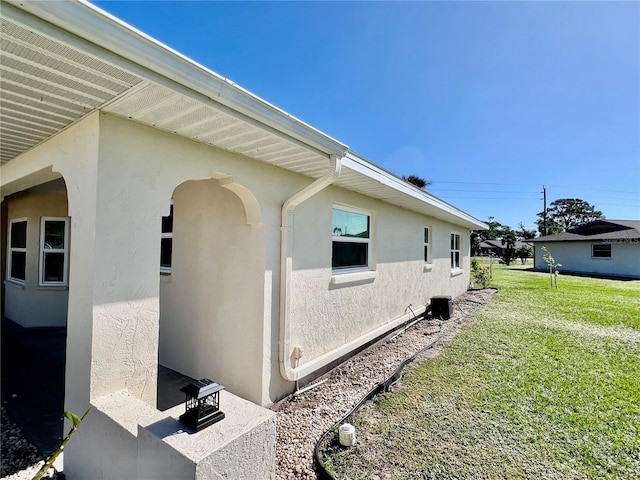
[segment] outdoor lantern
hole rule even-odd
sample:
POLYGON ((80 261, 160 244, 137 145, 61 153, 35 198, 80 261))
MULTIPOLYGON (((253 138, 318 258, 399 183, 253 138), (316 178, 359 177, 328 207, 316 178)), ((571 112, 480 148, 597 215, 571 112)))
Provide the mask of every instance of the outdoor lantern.
POLYGON ((179 417, 181 422, 196 432, 201 430, 225 418, 225 414, 219 410, 219 397, 220 391, 224 390, 224 387, 206 378, 194 382, 180 389, 186 394, 186 410, 184 414, 179 417))

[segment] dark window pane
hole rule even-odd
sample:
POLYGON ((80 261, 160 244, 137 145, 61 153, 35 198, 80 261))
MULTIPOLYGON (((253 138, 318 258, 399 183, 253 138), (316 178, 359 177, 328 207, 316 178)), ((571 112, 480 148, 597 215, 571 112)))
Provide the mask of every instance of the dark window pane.
POLYGON ((173 231, 173 205, 171 205, 170 210, 170 215, 165 217, 163 215, 162 220, 162 228, 161 232, 164 233, 172 233, 173 231))
POLYGON ((161 241, 161 258, 160 263, 161 267, 165 267, 170 268, 172 264, 172 238, 162 238, 161 241))
POLYGON ((604 245, 592 245, 593 251, 593 257, 602 257, 606 258, 611 257, 611 246, 610 244, 606 244, 604 245))
POLYGON ((332 268, 359 267, 363 267, 367 266, 367 261, 368 243, 333 242, 332 261, 332 268))
POLYGON ((455 235, 453 234, 451 234, 451 250, 454 250, 455 246, 455 237, 454 239, 455 235))
POLYGON ((11 278, 25 280, 26 264, 26 252, 11 252, 11 269, 10 274, 11 278))
POLYGON ((430 229, 426 228, 424 230, 424 243, 428 243, 429 241, 429 230, 430 229))
POLYGON ((64 249, 64 243, 65 221, 45 221, 45 225, 44 246, 45 249, 64 249))
POLYGON ((333 209, 333 225, 332 236, 340 236, 364 238, 369 238, 369 216, 365 214, 355 213, 337 209, 333 209))
POLYGON ((456 251, 452 251, 451 254, 451 268, 459 268, 460 266, 460 253, 456 251))
POLYGON ((428 254, 428 246, 425 246, 424 249, 424 261, 427 262, 429 261, 428 254))
POLYGON ((43 280, 45 282, 64 282, 64 253, 58 253, 44 252, 43 280))
POLYGON ((20 222, 15 222, 11 224, 11 241, 10 246, 13 248, 26 248, 26 243, 27 221, 22 221, 20 222))

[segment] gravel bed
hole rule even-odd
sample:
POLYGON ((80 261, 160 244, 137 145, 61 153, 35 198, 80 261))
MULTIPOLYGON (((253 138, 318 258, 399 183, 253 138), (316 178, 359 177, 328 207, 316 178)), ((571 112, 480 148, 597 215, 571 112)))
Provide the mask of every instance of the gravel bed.
POLYGON ((440 353, 443 343, 452 338, 458 333, 463 319, 473 317, 478 309, 490 300, 495 290, 487 289, 467 292, 454 300, 454 312, 451 320, 443 321, 428 319, 419 322, 398 336, 389 338, 373 345, 321 377, 317 381, 327 380, 322 384, 295 397, 291 396, 270 408, 277 413, 276 474, 279 479, 317 479, 313 466, 313 449, 320 436, 351 409, 372 388, 390 376, 400 363, 438 338, 438 343, 431 349, 423 353, 418 360, 434 357, 440 353))
MULTIPOLYGON (((421 359, 434 357, 442 350, 442 344, 456 335, 461 325, 460 319, 473 317, 478 309, 490 300, 495 291, 488 289, 467 292, 454 300, 454 312, 451 320, 442 322, 431 319, 420 321, 400 335, 379 342, 340 365, 317 380, 326 382, 295 397, 289 397, 270 408, 277 413, 276 474, 279 479, 316 479, 313 463, 313 449, 320 436, 353 407, 370 389, 387 378, 400 363, 437 338, 440 342, 422 355, 421 359)), ((19 428, 8 416, 4 408, 0 406, 2 419, 1 430, 1 480, 30 480, 44 462, 36 448, 26 440, 19 428)), ((64 480, 64 474, 56 472, 52 469, 44 480, 64 480)))
MULTIPOLYGON (((31 480, 44 464, 44 460, 36 448, 24 436, 19 428, 9 417, 4 407, 0 407, 1 413, 1 429, 0 433, 1 441, 1 468, 0 470, 1 480, 31 480)), ((47 476, 43 477, 44 480, 64 480, 64 474, 59 474, 51 468, 47 476)))

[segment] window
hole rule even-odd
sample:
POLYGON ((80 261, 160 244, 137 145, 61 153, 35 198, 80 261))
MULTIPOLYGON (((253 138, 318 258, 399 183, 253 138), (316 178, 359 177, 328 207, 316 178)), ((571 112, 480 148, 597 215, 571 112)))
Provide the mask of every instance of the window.
POLYGON ((173 223, 173 203, 170 208, 170 212, 169 216, 162 216, 161 239, 160 274, 171 274, 172 260, 173 223))
POLYGON ((431 256, 432 256, 431 252, 430 241, 430 227, 426 226, 424 228, 424 262, 428 264, 432 262, 431 256))
POLYGON ((24 283, 26 278, 26 257, 27 235, 27 219, 16 219, 10 221, 8 265, 8 278, 24 283))
POLYGON ((603 258, 611 258, 611 244, 592 244, 592 257, 603 258))
POLYGON ((40 285, 67 285, 68 245, 68 220, 65 218, 57 218, 43 217, 41 222, 40 263, 40 285))
POLYGON ((460 259, 460 234, 451 233, 451 269, 457 269, 461 268, 460 259))
POLYGON ((332 269, 365 268, 369 267, 370 241, 371 237, 370 232, 371 216, 365 213, 350 209, 346 207, 333 207, 332 238, 332 269))

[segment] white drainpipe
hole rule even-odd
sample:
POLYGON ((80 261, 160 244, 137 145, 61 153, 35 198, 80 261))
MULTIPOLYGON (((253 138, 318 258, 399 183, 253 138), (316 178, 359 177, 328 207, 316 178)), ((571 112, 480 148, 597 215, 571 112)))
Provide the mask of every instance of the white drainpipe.
POLYGON ((409 313, 404 314, 369 332, 299 366, 298 362, 302 352, 302 344, 292 349, 290 335, 290 310, 293 234, 293 212, 297 206, 330 185, 338 178, 341 168, 341 158, 332 154, 328 171, 321 177, 287 200, 282 207, 280 293, 279 361, 281 376, 290 381, 297 381, 333 361, 375 339, 421 314, 426 310, 426 305, 416 308, 409 313), (295 367, 291 363, 291 357, 296 350, 295 367))
POLYGON ((341 168, 341 158, 336 155, 331 155, 328 171, 321 177, 300 191, 295 194, 284 203, 282 208, 281 231, 280 311, 280 322, 279 359, 281 375, 287 380, 294 381, 300 379, 299 367, 293 367, 288 357, 292 354, 290 335, 290 310, 293 234, 293 212, 297 206, 330 185, 338 178, 341 168))

